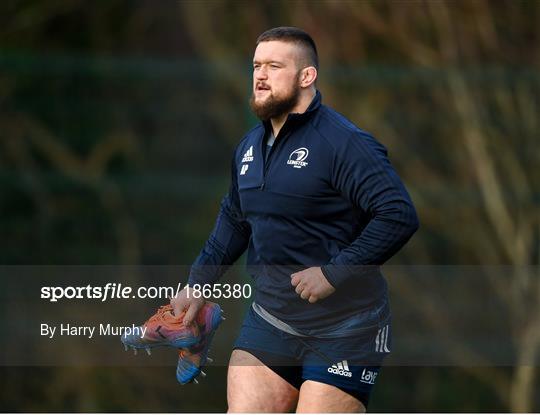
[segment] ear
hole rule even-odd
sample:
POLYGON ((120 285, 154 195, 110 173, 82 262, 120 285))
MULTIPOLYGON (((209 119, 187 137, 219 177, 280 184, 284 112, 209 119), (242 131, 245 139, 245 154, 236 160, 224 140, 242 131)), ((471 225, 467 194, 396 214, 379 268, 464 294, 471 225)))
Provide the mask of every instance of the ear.
POLYGON ((317 70, 314 66, 310 66, 303 69, 302 68, 300 79, 300 86, 303 88, 307 88, 309 87, 316 81, 317 77, 317 70))

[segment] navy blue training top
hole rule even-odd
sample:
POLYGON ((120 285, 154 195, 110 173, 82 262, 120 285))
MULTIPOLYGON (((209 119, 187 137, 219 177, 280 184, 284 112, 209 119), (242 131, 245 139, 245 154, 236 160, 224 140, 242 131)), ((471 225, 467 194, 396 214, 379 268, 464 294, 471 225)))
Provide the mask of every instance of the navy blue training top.
POLYGON ((387 157, 387 150, 368 133, 358 128, 342 115, 321 103, 321 96, 318 91, 307 111, 301 114, 289 114, 265 161, 266 137, 271 128, 270 122, 262 122, 246 134, 234 152, 230 190, 221 203, 221 208, 213 231, 191 268, 189 284, 212 284, 248 249, 247 268, 255 282, 255 301, 277 318, 298 329, 318 329, 328 327, 376 304, 387 295, 387 284, 378 268, 402 247, 418 228, 418 219, 410 197, 387 157), (336 289, 335 293, 313 304, 300 298, 291 283, 290 274, 312 266, 320 266, 327 279, 336 289))

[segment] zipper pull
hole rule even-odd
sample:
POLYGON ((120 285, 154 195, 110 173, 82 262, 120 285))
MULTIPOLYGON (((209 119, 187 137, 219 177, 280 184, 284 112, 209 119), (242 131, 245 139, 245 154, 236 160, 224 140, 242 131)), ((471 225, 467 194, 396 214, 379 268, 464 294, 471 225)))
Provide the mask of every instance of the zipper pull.
POLYGON ((260 190, 264 190, 265 185, 265 181, 264 180, 260 187, 260 190))

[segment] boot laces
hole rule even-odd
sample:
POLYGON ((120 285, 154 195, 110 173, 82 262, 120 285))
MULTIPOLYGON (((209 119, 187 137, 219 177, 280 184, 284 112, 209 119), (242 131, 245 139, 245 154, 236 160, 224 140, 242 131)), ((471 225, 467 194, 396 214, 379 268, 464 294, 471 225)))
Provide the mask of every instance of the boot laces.
POLYGON ((181 323, 182 320, 174 315, 174 311, 172 305, 169 304, 159 307, 155 314, 150 317, 145 323, 145 326, 155 322, 161 322, 167 324, 175 323, 177 324, 181 323), (173 321, 169 318, 167 322, 166 318, 167 314, 173 317, 173 321))

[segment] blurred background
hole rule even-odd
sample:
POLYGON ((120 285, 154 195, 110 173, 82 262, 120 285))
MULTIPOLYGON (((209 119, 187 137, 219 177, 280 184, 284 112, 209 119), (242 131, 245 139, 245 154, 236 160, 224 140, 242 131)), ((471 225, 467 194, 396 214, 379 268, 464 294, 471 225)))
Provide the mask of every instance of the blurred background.
MULTIPOLYGON (((398 341, 400 316, 406 315, 434 333, 459 331, 448 322, 448 306, 467 320, 469 304, 491 304, 503 316, 483 321, 505 327, 514 364, 462 363, 471 352, 466 343, 453 345, 454 360, 448 365, 393 365, 382 371, 370 405, 370 411, 496 411, 540 411, 538 360, 540 352, 540 119, 540 1, 495 1, 158 1, 6 1, 0 2, 0 264, 12 266, 41 265, 190 265, 212 228, 220 200, 228 186, 231 155, 237 142, 257 121, 249 110, 252 56, 256 37, 268 28, 285 25, 298 26, 310 33, 318 45, 321 65, 319 85, 325 102, 380 139, 414 200, 422 228, 390 264, 401 277, 388 276, 398 341), (414 266, 434 266, 432 275, 414 276, 414 266), (450 270, 450 278, 438 269, 450 270)), ((199 388, 177 386, 168 367, 24 366, 0 367, 2 411, 81 411, 210 412, 226 410, 225 366, 216 366, 199 388)), ((4 316, 16 313, 16 305, 3 295, 4 316)), ((482 339, 496 349, 497 339, 482 339)), ((233 337, 238 325, 229 325, 233 337)))

